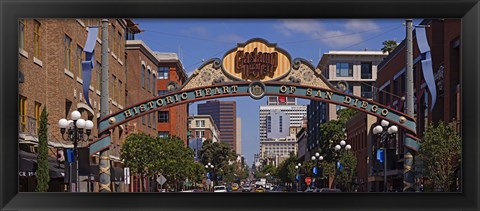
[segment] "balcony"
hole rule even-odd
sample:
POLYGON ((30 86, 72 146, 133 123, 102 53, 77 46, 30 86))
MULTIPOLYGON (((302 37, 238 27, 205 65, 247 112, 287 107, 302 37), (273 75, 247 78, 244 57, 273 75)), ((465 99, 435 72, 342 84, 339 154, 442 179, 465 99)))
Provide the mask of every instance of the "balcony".
POLYGON ((361 92, 361 97, 364 98, 370 99, 374 97, 373 96, 372 92, 361 92))

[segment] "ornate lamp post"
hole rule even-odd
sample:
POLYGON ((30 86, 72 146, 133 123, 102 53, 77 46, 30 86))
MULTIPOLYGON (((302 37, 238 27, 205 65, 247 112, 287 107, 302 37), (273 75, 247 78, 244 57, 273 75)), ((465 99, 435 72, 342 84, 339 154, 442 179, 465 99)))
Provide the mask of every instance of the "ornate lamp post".
POLYGON ((312 160, 317 162, 316 163, 315 168, 317 168, 317 172, 315 173, 314 171, 315 177, 315 186, 319 187, 318 186, 318 182, 317 184, 319 169, 318 170, 319 166, 319 162, 324 160, 323 156, 319 156, 321 155, 317 152, 316 154, 315 152, 315 155, 311 157, 312 160))
MULTIPOLYGON (((212 178, 210 183, 212 183, 214 180, 213 175, 214 165, 213 165, 209 162, 206 166, 205 164, 205 168, 206 168, 208 173, 208 177, 209 179, 212 178)), ((209 188, 209 190, 211 190, 214 188, 209 186, 212 186, 210 185, 212 184, 207 184, 209 188)))
POLYGON ((74 155, 74 161, 72 167, 74 169, 70 168, 70 175, 75 172, 75 177, 73 178, 70 176, 70 184, 71 192, 78 192, 78 153, 77 146, 79 141, 87 141, 91 133, 91 131, 94 125, 92 121, 88 120, 81 119, 81 115, 79 111, 73 111, 70 116, 72 118, 71 120, 63 119, 63 118, 58 121, 58 126, 59 124, 61 134, 63 139, 73 142, 74 147, 73 151, 74 155), (85 130, 86 136, 84 133, 84 128, 85 130))
POLYGON ((383 143, 384 157, 384 192, 387 192, 387 152, 386 147, 390 139, 390 137, 393 137, 398 131, 398 130, 397 126, 393 125, 392 124, 389 128, 390 123, 385 120, 381 120, 381 125, 377 125, 377 126, 373 128, 373 132, 376 136, 380 138, 382 145, 383 143))
POLYGON ((301 191, 301 174, 300 176, 301 163, 298 163, 295 167, 295 168, 297 171, 297 176, 298 180, 297 185, 297 193, 300 189, 301 191))
POLYGON ((337 185, 337 178, 336 178, 338 175, 338 166, 337 166, 340 162, 340 160, 341 154, 343 150, 349 150, 351 149, 351 145, 348 144, 347 145, 345 140, 341 140, 339 145, 337 144, 334 148, 336 153, 335 156, 336 160, 335 173, 334 186, 336 189, 337 185))

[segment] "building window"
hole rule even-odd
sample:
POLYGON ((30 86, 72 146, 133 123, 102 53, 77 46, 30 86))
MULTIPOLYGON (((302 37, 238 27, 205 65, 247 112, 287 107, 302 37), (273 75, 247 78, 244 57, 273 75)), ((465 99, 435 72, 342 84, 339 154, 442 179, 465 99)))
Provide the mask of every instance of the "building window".
POLYGON ((122 57, 120 57, 121 55, 121 49, 122 51, 121 46, 121 40, 122 36, 120 32, 118 32, 116 42, 117 40, 116 46, 117 44, 117 54, 120 59, 122 57))
POLYGON ((146 124, 145 121, 145 116, 142 116, 142 124, 145 125, 146 124))
POLYGON ((112 100, 117 101, 118 103, 117 88, 118 88, 117 85, 117 80, 115 75, 112 75, 113 80, 112 81, 113 84, 112 89, 112 100))
POLYGON ((76 53, 77 61, 78 76, 81 80, 83 75, 82 63, 81 65, 83 58, 83 49, 79 46, 77 44, 77 49, 76 53))
POLYGON ((39 23, 36 19, 34 22, 34 57, 40 59, 41 53, 41 43, 40 22, 39 23))
POLYGON ((159 131, 158 133, 158 137, 163 138, 164 137, 168 137, 169 136, 169 132, 167 131, 159 131))
POLYGON ((166 123, 169 122, 169 112, 167 111, 159 111, 158 114, 158 122, 162 123, 166 123))
POLYGON ((155 124, 155 120, 154 122, 155 118, 155 113, 151 113, 152 117, 152 127, 156 127, 155 124))
POLYGON ((151 127, 151 116, 149 113, 147 116, 147 123, 148 127, 151 127))
POLYGON ((362 84, 361 87, 361 97, 364 98, 372 98, 372 88, 370 84, 362 84))
POLYGON ((393 94, 398 95, 399 84, 400 82, 398 78, 394 80, 393 81, 393 94))
POLYGON ((158 92, 158 96, 164 95, 168 93, 168 91, 166 90, 159 90, 158 92))
POLYGON ((283 116, 279 116, 279 132, 282 133, 283 131, 283 122, 282 119, 283 121, 283 116))
POLYGON ((64 64, 65 69, 70 70, 71 70, 72 64, 72 51, 71 47, 72 43, 72 39, 66 35, 64 37, 64 64))
POLYGON ((196 127, 205 127, 205 120, 196 120, 196 127))
POLYGON ((267 116, 267 132, 270 133, 271 133, 271 116, 267 116))
POLYGON ((149 93, 151 91, 150 86, 150 76, 151 72, 149 68, 147 71, 146 80, 146 85, 147 83, 146 88, 149 93))
POLYGON ((116 39, 117 39, 115 35, 116 29, 114 28, 116 28, 114 24, 111 24, 112 27, 111 28, 110 36, 112 37, 112 41, 110 45, 111 49, 110 49, 112 53, 115 53, 116 51, 116 46, 117 42, 116 39))
POLYGON ((168 77, 169 67, 159 67, 158 70, 158 79, 168 79, 168 77))
POLYGON ((35 117, 36 127, 37 131, 40 125, 40 121, 41 109, 41 103, 37 102, 35 102, 35 117))
POLYGON ((19 113, 20 121, 19 119, 20 125, 19 131, 24 132, 26 131, 26 126, 27 118, 26 114, 27 104, 27 98, 20 96, 19 101, 19 113))
POLYGON ((20 49, 25 49, 26 32, 26 19, 20 19, 19 22, 19 42, 18 44, 20 49))
POLYGON ((385 104, 390 104, 390 85, 389 85, 387 86, 386 86, 384 90, 385 96, 385 104))
POLYGON ((361 65, 361 79, 372 79, 372 63, 370 62, 362 62, 361 65))
POLYGON ((352 63, 337 63, 336 66, 336 76, 339 77, 353 77, 353 67, 352 63))
POLYGON ((406 86, 406 76, 404 72, 401 76, 401 80, 400 83, 401 83, 400 87, 401 87, 400 89, 400 93, 402 96, 405 92, 406 86))
POLYGON ((156 82, 155 75, 152 75, 151 80, 152 78, 151 87, 151 91, 154 95, 156 88, 156 82))
POLYGON ((123 90, 123 85, 122 81, 118 80, 118 95, 117 93, 118 97, 117 96, 119 105, 121 105, 121 102, 123 102, 123 95, 124 97, 123 90))
POLYGON ((141 84, 144 89, 145 86, 145 65, 142 65, 141 68, 141 84))
POLYGON ((205 131, 198 131, 194 132, 196 133, 196 138, 203 138, 205 134, 205 131))
POLYGON ((96 86, 97 90, 100 90, 101 88, 102 73, 100 72, 102 72, 101 68, 102 70, 101 64, 98 62, 96 62, 96 78, 97 82, 96 86))

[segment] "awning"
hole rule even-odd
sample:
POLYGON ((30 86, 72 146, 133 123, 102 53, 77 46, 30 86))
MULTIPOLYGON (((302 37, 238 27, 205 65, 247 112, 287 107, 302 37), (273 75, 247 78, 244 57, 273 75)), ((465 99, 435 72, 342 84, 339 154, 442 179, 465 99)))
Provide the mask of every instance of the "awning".
MULTIPOLYGON (((38 167, 37 160, 37 156, 36 154, 20 150, 19 153, 19 163, 18 167, 20 177, 29 176, 35 176, 35 173, 38 167)), ((57 160, 54 158, 49 157, 48 160, 49 172, 50 178, 63 178, 65 170, 64 171, 64 166, 63 164, 59 164, 57 160)))

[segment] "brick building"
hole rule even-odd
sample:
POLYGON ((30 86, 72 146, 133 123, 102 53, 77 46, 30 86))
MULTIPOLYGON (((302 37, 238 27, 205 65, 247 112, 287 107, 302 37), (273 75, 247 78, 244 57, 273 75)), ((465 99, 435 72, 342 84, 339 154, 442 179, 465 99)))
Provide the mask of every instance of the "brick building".
MULTIPOLYGON (((157 72, 159 61, 152 50, 141 40, 126 40, 126 48, 128 56, 127 59, 127 107, 155 97, 157 95, 156 84, 157 72)), ((127 130, 126 131, 127 134, 141 131, 154 137, 157 137, 157 118, 156 111, 138 118, 130 121, 126 123, 127 130)))
MULTIPOLYGON (((175 53, 165 53, 155 52, 155 56, 159 61, 157 71, 157 77, 156 84, 157 94, 160 95, 166 94, 170 90, 174 90, 182 86, 187 81, 188 77, 183 66, 183 65, 178 57, 175 53)), ((188 115, 188 105, 185 104, 179 105, 159 111, 157 113, 158 122, 157 127, 158 136, 161 137, 172 135, 178 136, 185 144, 187 147, 188 115)))
MULTIPOLYGON (((426 84, 423 76, 421 63, 422 57, 419 52, 415 31, 413 34, 413 56, 414 88, 414 116, 417 121, 417 134, 419 138, 423 138, 423 133, 427 125, 441 121, 447 122, 455 122, 457 126, 457 131, 461 132, 460 124, 461 120, 461 84, 461 19, 425 19, 419 25, 430 25, 426 29, 426 34, 431 53, 433 70, 437 92, 437 97, 435 107, 431 111, 432 103, 432 95, 426 84)), ((376 86, 379 90, 376 97, 376 101, 395 109, 405 112, 406 102, 401 98, 405 96, 405 85, 406 78, 405 67, 405 59, 406 45, 405 40, 397 46, 394 51, 379 64, 377 81, 376 86)), ((390 144, 387 149, 395 151, 395 157, 387 157, 387 163, 396 163, 397 167, 392 166, 393 170, 398 169, 403 170, 403 135, 397 135, 397 140, 390 144)), ((416 164, 415 168, 417 179, 420 179, 422 169, 420 160, 415 160, 416 164)), ((394 189, 402 187, 400 174, 398 178, 393 180, 394 189)), ((404 134, 400 128, 398 134, 404 134)), ((370 157, 374 158, 373 153, 370 157)), ((372 162, 376 162, 373 158, 372 162)))
MULTIPOLYGON (((96 123, 99 117, 101 88, 100 84, 101 70, 101 28, 99 31, 95 47, 94 66, 89 92, 91 109, 87 104, 83 95, 82 86, 84 82, 82 76, 81 62, 86 58, 83 50, 86 40, 89 26, 101 26, 101 19, 19 19, 19 71, 23 76, 23 80, 19 85, 19 150, 29 153, 35 153, 38 142, 37 130, 39 123, 40 113, 45 106, 48 113, 49 152, 53 158, 59 149, 73 147, 72 144, 62 139, 58 125, 58 120, 62 118, 70 119, 70 113, 75 110, 80 111, 83 119, 93 120, 95 126, 89 141, 97 137, 96 123)), ((125 91, 126 87, 126 67, 125 40, 127 28, 127 20, 121 19, 109 19, 109 50, 108 54, 109 66, 109 113, 115 112, 123 109, 126 105, 125 91)), ((113 131, 110 151, 111 167, 120 167, 120 149, 123 127, 113 131)), ((34 191, 34 178, 20 177, 20 191, 34 191)), ((51 178, 59 184, 51 185, 51 191, 64 191, 63 178, 51 178)), ((121 191, 123 188, 118 181, 112 181, 112 191, 121 191)), ((91 159, 91 164, 98 165, 98 159, 94 155, 91 159)), ((79 184, 81 190, 85 191, 87 184, 84 182, 79 184)), ((79 142, 79 148, 87 146, 87 142, 79 142)))

